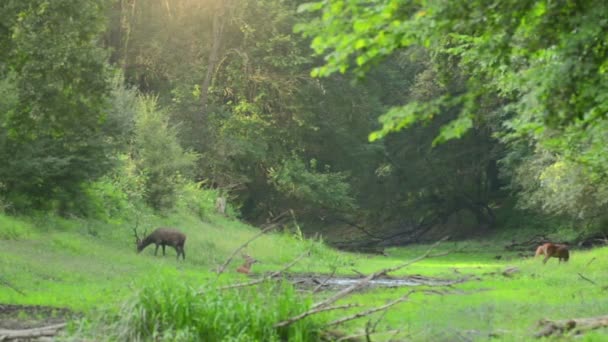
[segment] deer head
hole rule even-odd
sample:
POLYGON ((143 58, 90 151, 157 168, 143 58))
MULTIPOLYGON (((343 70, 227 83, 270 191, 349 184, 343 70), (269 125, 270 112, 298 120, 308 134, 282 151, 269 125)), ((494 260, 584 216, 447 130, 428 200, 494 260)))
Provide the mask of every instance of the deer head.
POLYGON ((137 217, 135 226, 133 229, 134 236, 136 241, 137 251, 139 254, 143 249, 143 237, 144 239, 147 235, 147 230, 144 230, 144 232, 142 236, 140 237, 137 230, 138 226, 138 222, 139 220, 137 217))

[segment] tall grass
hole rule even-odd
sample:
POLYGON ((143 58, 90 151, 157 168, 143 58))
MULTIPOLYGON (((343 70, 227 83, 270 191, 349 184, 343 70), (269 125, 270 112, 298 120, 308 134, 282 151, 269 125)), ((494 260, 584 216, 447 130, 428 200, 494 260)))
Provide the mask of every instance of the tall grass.
POLYGON ((164 277, 141 287, 133 298, 128 300, 116 317, 110 333, 105 335, 109 340, 134 341, 269 341, 316 341, 322 323, 318 318, 302 320, 282 329, 273 328, 274 324, 295 314, 305 311, 310 305, 311 299, 297 294, 294 288, 288 283, 268 283, 255 287, 227 290, 222 290, 209 286, 202 291, 184 283, 178 279, 164 277))

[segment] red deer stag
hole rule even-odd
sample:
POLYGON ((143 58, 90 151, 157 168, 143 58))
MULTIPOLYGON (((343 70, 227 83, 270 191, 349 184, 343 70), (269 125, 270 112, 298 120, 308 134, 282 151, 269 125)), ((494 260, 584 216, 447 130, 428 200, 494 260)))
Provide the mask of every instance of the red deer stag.
POLYGON ((237 272, 245 274, 249 274, 251 270, 251 266, 255 263, 258 262, 257 260, 249 256, 250 255, 243 254, 243 258, 245 259, 244 263, 236 269, 237 272))
POLYGON ((566 263, 569 259, 569 251, 567 246, 562 244, 546 243, 537 247, 536 251, 535 256, 544 255, 543 263, 546 263, 549 258, 552 257, 559 258, 559 264, 563 259, 566 263))
POLYGON ((174 247, 177 253, 177 257, 179 260, 180 254, 185 261, 185 256, 184 247, 186 239, 186 235, 177 229, 169 228, 158 228, 150 234, 146 236, 146 232, 144 232, 145 238, 142 239, 138 236, 136 228, 134 230, 137 247, 137 252, 139 253, 149 245, 154 243, 156 247, 154 254, 156 257, 159 246, 162 246, 163 256, 165 256, 165 246, 170 246, 174 247))

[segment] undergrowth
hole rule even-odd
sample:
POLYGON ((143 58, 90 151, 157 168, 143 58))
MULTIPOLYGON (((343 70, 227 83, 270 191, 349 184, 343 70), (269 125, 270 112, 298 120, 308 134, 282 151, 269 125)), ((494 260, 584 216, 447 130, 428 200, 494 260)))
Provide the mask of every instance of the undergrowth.
POLYGON ((134 341, 317 341, 322 322, 319 317, 300 321, 283 328, 273 328, 274 324, 310 307, 311 299, 296 292, 292 285, 286 282, 280 283, 267 283, 257 286, 238 289, 223 290, 207 285, 202 289, 186 284, 179 279, 164 277, 150 282, 139 289, 136 294, 123 305, 118 315, 109 317, 103 336, 109 340, 134 341))

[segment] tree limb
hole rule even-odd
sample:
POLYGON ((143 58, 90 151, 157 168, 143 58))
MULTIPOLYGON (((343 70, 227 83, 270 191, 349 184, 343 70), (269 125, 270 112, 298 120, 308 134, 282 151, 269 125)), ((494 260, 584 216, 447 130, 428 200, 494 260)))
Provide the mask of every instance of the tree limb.
POLYGON ((327 324, 326 326, 338 325, 348 321, 356 319, 367 316, 376 312, 385 310, 392 306, 407 300, 412 293, 416 292, 415 290, 411 290, 403 296, 384 305, 359 312, 358 313, 335 320, 327 324))
POLYGON ((538 326, 542 329, 534 335, 538 338, 554 335, 561 335, 567 333, 579 334, 583 332, 608 326, 608 316, 597 316, 599 317, 569 319, 552 321, 546 319, 539 321, 538 326))
MULTIPOLYGON (((401 329, 394 329, 396 330, 380 331, 376 332, 374 331, 368 333, 368 332, 357 334, 350 335, 341 337, 335 341, 337 342, 354 340, 361 337, 367 337, 375 335, 387 334, 391 334, 395 335, 400 332, 401 332, 401 329)), ((389 340, 392 341, 392 339, 389 340)))
POLYGON ((287 326, 293 323, 309 316, 315 314, 322 312, 337 310, 342 309, 347 309, 359 306, 358 304, 352 303, 350 304, 341 305, 335 306, 329 306, 318 308, 314 310, 310 310, 288 319, 275 324, 273 327, 276 328, 287 326))
POLYGON ((332 273, 321 282, 312 292, 313 294, 318 292, 335 274, 338 268, 334 267, 332 273))
POLYGON ((375 279, 380 276, 399 270, 417 262, 424 259, 428 257, 431 251, 442 242, 448 238, 444 236, 444 238, 438 241, 429 248, 425 253, 420 256, 400 265, 391 268, 387 268, 374 273, 362 279, 358 282, 340 291, 333 296, 329 298, 317 303, 312 306, 312 310, 323 306, 328 305, 342 298, 350 293, 363 287, 368 284, 371 280, 375 279))
POLYGON ((43 337, 51 337, 56 335, 58 331, 66 326, 66 323, 62 323, 43 327, 28 329, 18 330, 0 329, 0 341, 17 340, 29 340, 34 338, 43 337))
POLYGON ((580 273, 577 273, 581 279, 585 280, 595 285, 599 285, 596 282, 586 277, 580 273))
POLYGON ((2 278, 0 278, 0 284, 1 284, 9 288, 22 295, 22 296, 26 296, 26 294, 22 291, 17 288, 9 282, 6 280, 2 278))

